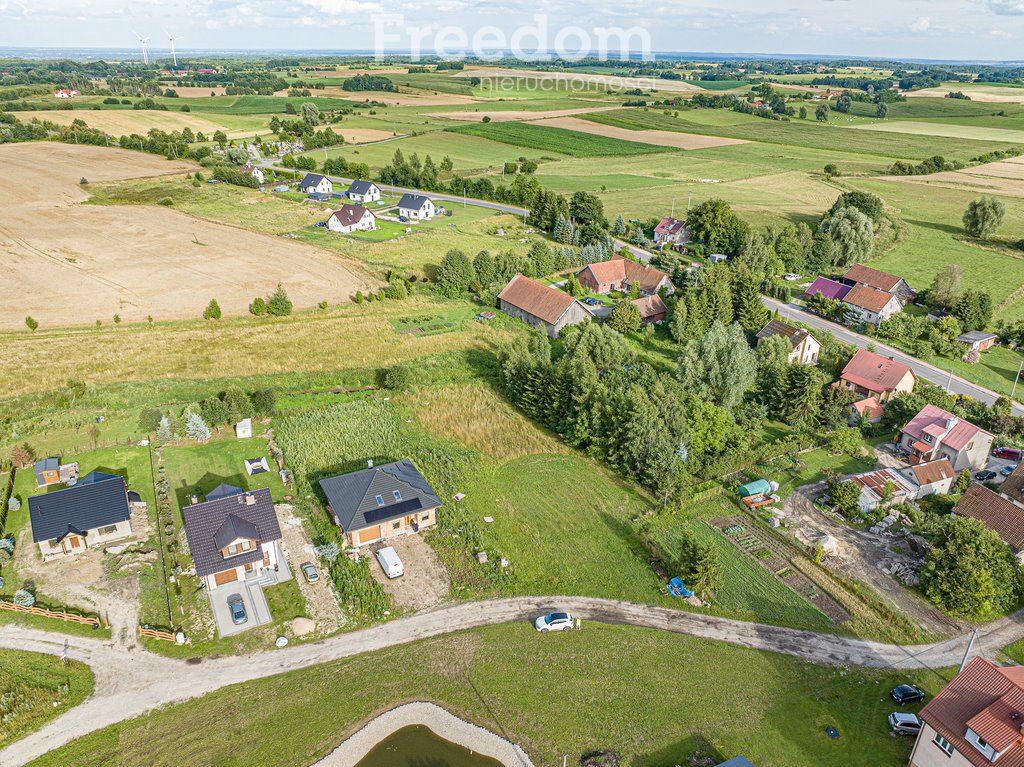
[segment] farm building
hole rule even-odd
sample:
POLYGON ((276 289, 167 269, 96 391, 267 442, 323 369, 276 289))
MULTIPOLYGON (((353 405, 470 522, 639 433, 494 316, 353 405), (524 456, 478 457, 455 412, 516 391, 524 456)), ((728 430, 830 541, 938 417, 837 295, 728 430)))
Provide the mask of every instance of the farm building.
POLYGON ((883 405, 892 397, 898 394, 912 391, 916 383, 916 377, 910 367, 894 360, 866 350, 860 349, 854 354, 849 363, 845 366, 838 382, 834 386, 853 391, 862 397, 875 396, 879 404, 883 405))
POLYGON ((328 195, 333 193, 333 184, 326 176, 314 173, 307 173, 303 178, 299 186, 300 191, 306 194, 317 194, 328 195))
POLYGON ((376 202, 381 199, 381 190, 376 184, 370 181, 358 180, 354 180, 350 185, 347 191, 347 196, 354 202, 361 203, 376 202))
POLYGON ((680 244, 690 242, 690 236, 685 226, 685 222, 671 217, 664 217, 654 229, 654 241, 658 244, 667 245, 680 244))
POLYGON ((916 297, 916 293, 906 282, 903 278, 860 264, 855 264, 848 269, 841 279, 843 283, 852 286, 862 286, 894 295, 898 297, 901 303, 905 305, 916 297))
POLYGON ((516 275, 505 287, 498 296, 500 309, 507 314, 520 319, 535 328, 544 330, 550 338, 557 338, 563 328, 568 325, 589 321, 593 316, 582 303, 563 292, 535 281, 523 275, 516 275))
POLYGON ((320 485, 327 499, 329 510, 344 534, 346 543, 355 547, 396 536, 413 533, 436 523, 436 510, 443 505, 433 490, 410 459, 403 460, 377 467, 370 460, 366 469, 320 480, 320 485))
POLYGON ((651 295, 659 292, 663 289, 670 295, 675 289, 673 283, 665 272, 616 254, 606 261, 589 264, 579 271, 576 276, 581 285, 595 293, 604 294, 613 291, 628 292, 634 283, 637 283, 642 295, 651 295))
POLYGON ((667 308, 664 302, 658 294, 651 295, 632 300, 631 302, 640 311, 641 325, 663 322, 666 318, 667 314, 667 308))
POLYGON ((858 500, 858 507, 862 513, 868 513, 884 505, 889 504, 893 505, 903 503, 916 497, 917 488, 914 484, 903 476, 896 469, 884 468, 873 471, 855 475, 849 478, 860 488, 860 496, 858 500))
POLYGON ((980 484, 972 484, 963 494, 953 509, 954 514, 978 519, 997 534, 1017 555, 1018 560, 1024 562, 1024 508, 1005 498, 980 484))
POLYGON ((797 328, 777 319, 771 319, 756 335, 758 345, 765 339, 772 336, 782 336, 790 342, 793 348, 788 358, 791 364, 798 364, 812 365, 817 362, 820 349, 820 344, 805 330, 797 328))
POLYGON ((377 228, 375 215, 368 209, 360 205, 344 204, 342 208, 333 212, 327 221, 327 227, 330 231, 342 233, 350 233, 354 231, 371 231, 377 228))
POLYGON ((821 295, 823 298, 832 300, 843 301, 851 289, 851 287, 824 277, 818 277, 805 292, 804 297, 808 299, 816 295, 821 295))
POLYGON ((994 334, 982 331, 975 330, 964 333, 957 337, 957 341, 966 345, 970 351, 983 351, 992 347, 996 342, 998 337, 994 334))
POLYGON ((412 220, 430 220, 435 216, 437 211, 434 202, 428 197, 421 195, 406 193, 400 199, 398 205, 398 210, 400 215, 412 220))
POLYGON ((943 458, 947 459, 957 472, 966 468, 981 469, 987 462, 993 439, 991 434, 935 405, 928 404, 904 426, 897 442, 897 449, 907 456, 908 463, 915 465, 943 458))
POLYGON ((132 536, 131 511, 124 477, 93 471, 67 489, 29 497, 28 501, 33 541, 38 545, 44 559, 51 559, 70 554, 82 554, 89 548, 132 536))

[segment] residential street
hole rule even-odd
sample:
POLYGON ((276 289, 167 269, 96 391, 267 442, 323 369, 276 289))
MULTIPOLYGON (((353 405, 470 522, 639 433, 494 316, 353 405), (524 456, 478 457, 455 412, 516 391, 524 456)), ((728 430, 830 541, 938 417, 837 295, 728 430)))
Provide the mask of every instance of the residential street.
MULTIPOLYGON (((141 649, 124 647, 112 642, 70 636, 7 624, 0 627, 0 647, 57 654, 66 649, 67 656, 91 665, 97 679, 94 693, 84 703, 0 752, 0 765, 18 767, 75 738, 166 704, 204 695, 221 687, 349 657, 353 655, 479 626, 525 621, 555 609, 572 611, 586 621, 631 625, 716 640, 750 648, 782 652, 818 664, 905 668, 957 666, 968 644, 968 634, 930 645, 899 646, 841 636, 725 619, 699 613, 588 597, 524 597, 457 604, 430 610, 356 632, 337 635, 320 642, 242 656, 212 658, 194 662, 166 658, 141 649)), ((1002 647, 1024 637, 1024 610, 981 627, 973 653, 993 658, 1002 647)))

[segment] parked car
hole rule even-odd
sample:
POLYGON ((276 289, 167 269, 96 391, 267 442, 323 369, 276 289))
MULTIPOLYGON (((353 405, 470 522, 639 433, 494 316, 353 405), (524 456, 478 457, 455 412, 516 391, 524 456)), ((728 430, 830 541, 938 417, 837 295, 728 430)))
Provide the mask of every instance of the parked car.
POLYGON ((399 215, 399 221, 403 223, 407 223, 409 220, 409 218, 403 215, 399 215))
POLYGON ((404 573, 404 566, 397 553, 393 547, 386 547, 376 551, 376 556, 386 576, 390 579, 401 577, 404 573))
POLYGON ((319 222, 315 222, 315 227, 322 228, 326 228, 327 226, 327 222, 325 221, 317 221, 319 222))
POLYGON ((910 735, 915 736, 920 733, 922 727, 922 723, 919 717, 915 714, 900 712, 894 712, 889 715, 888 720, 892 732, 899 735, 910 735))
POLYGON ((979 471, 974 474, 974 478, 979 481, 988 481, 996 478, 997 474, 995 471, 989 470, 982 470, 984 471, 979 471))
POLYGON ((907 684, 902 684, 890 690, 890 696, 897 704, 904 705, 911 702, 924 700, 925 696, 925 692, 916 686, 907 684))
POLYGON ((1000 469, 1000 474, 1005 477, 1008 477, 1018 466, 1018 464, 1009 464, 1000 469))
POLYGON ((233 623, 237 625, 243 624, 247 622, 247 615, 243 600, 240 594, 234 594, 227 598, 227 603, 233 623))
POLYGON ((542 633, 547 633, 550 631, 566 631, 570 630, 574 627, 575 619, 570 613, 564 612, 557 612, 538 617, 535 621, 535 628, 542 633))
POLYGON ((300 567, 307 582, 312 583, 319 581, 320 577, 318 572, 314 564, 310 562, 307 562, 300 565, 300 567))
POLYGON ((992 455, 996 457, 1017 461, 1024 459, 1024 450, 1018 448, 1008 447, 993 448, 992 455))

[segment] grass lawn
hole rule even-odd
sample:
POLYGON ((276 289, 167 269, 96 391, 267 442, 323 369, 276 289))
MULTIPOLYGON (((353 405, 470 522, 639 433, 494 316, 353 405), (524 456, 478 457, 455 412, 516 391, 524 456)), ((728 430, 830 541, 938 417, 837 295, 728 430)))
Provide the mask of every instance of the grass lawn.
POLYGON ((80 703, 91 694, 94 682, 91 670, 82 662, 69 660, 63 663, 57 656, 31 652, 0 649, 0 749, 17 739, 37 729, 80 703))
MULTIPOLYGON (((280 502, 285 493, 275 462, 266 451, 266 440, 258 437, 247 439, 237 439, 224 433, 220 438, 204 444, 185 444, 160 448, 171 492, 177 500, 179 509, 187 505, 192 494, 203 496, 223 482, 249 491, 267 486, 276 502, 280 502), (244 459, 266 457, 272 471, 249 476, 245 472, 244 459)), ((254 432, 263 427, 254 418, 254 432)))
POLYGON ((916 682, 932 693, 945 684, 952 672, 900 672, 818 667, 780 655, 649 630, 585 623, 581 632, 542 638, 526 623, 481 629, 406 645, 232 687, 96 732, 32 762, 33 767, 97 767, 108 764, 189 765, 193 767, 231 767, 261 762, 281 767, 303 767, 324 756, 372 716, 408 700, 433 700, 465 719, 502 734, 523 746, 536 765, 552 765, 594 749, 614 748, 631 767, 671 767, 700 751, 720 761, 741 753, 756 764, 774 767, 898 767, 906 763, 913 740, 889 736, 884 719, 893 708, 885 692, 899 682, 916 682), (835 726, 843 737, 833 741, 823 733, 826 726, 835 726))
POLYGON ((472 123, 448 129, 448 132, 473 135, 517 146, 564 154, 576 157, 627 156, 658 153, 668 154, 674 151, 670 148, 629 141, 576 131, 528 123, 510 122, 472 123))

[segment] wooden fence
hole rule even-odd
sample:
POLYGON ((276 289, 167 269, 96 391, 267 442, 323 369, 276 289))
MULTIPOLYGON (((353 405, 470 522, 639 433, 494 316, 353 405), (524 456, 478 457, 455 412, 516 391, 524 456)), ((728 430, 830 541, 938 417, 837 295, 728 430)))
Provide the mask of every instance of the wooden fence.
POLYGON ((177 638, 175 633, 146 628, 139 626, 139 633, 140 637, 147 637, 160 640, 176 642, 177 638))
MULTIPOLYGON (((100 618, 96 616, 87 616, 61 611, 48 610, 40 607, 28 607, 17 604, 13 602, 4 601, 0 601, 0 609, 6 610, 44 617, 55 618, 68 622, 72 622, 99 628, 101 624, 100 618)), ((104 628, 109 628, 109 625, 104 625, 104 628)))

